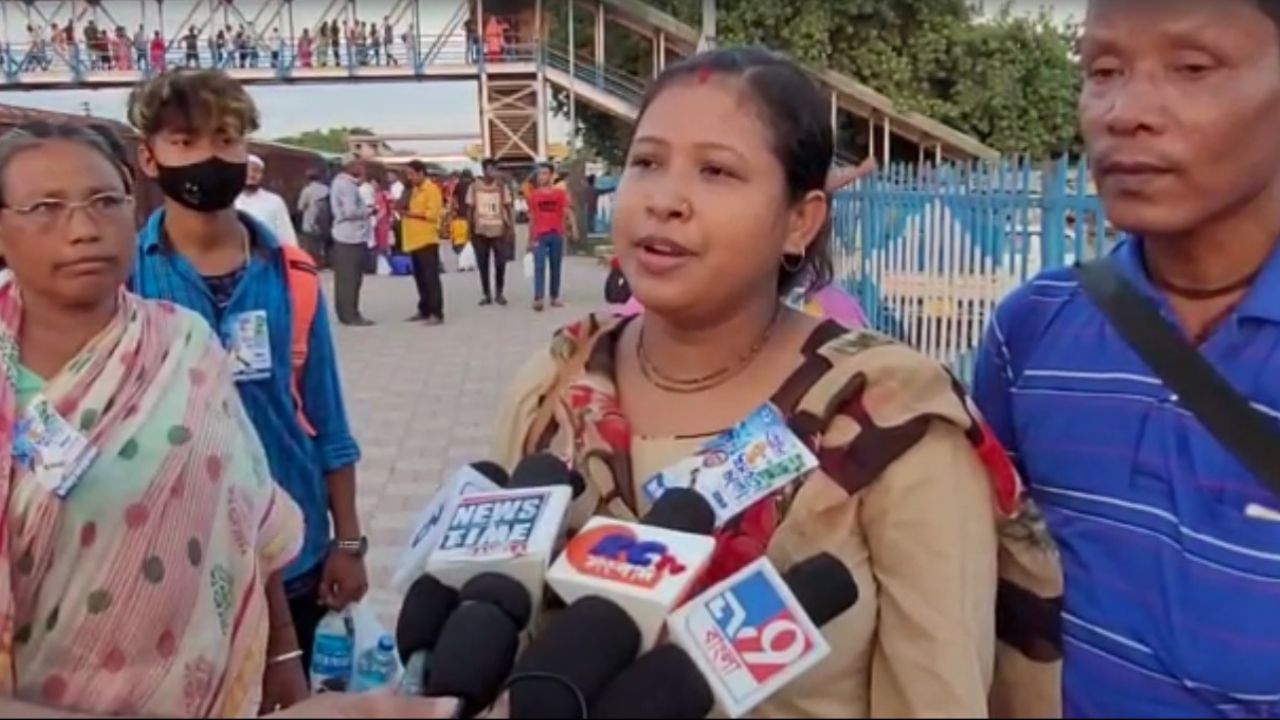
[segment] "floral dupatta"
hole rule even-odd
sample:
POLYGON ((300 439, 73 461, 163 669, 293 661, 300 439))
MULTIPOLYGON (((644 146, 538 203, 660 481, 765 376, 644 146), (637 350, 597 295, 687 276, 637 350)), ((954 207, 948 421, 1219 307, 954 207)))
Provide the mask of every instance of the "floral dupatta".
POLYGON ((19 411, 14 381, 23 301, 12 277, 0 281, 0 355, 9 369, 0 386, 0 558, 0 693, 35 703, 93 713, 202 717, 253 715, 259 705, 268 621, 263 580, 293 557, 301 541, 301 519, 295 504, 272 483, 260 442, 250 426, 231 381, 229 360, 205 322, 169 303, 153 303, 122 292, 117 317, 42 389, 51 406, 96 447, 97 455, 65 499, 45 489, 10 451, 19 411))

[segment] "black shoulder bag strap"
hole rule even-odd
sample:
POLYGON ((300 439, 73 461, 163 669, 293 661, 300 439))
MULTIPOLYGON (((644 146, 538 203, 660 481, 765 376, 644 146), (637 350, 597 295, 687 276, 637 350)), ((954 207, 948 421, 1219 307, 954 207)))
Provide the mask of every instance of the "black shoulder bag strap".
POLYGON ((1074 272, 1084 290, 1123 338, 1177 397, 1177 402, 1194 415, 1210 434, 1275 494, 1280 496, 1280 434, 1272 420, 1256 409, 1205 359, 1157 309, 1150 299, 1141 294, 1107 258, 1075 266, 1074 272))

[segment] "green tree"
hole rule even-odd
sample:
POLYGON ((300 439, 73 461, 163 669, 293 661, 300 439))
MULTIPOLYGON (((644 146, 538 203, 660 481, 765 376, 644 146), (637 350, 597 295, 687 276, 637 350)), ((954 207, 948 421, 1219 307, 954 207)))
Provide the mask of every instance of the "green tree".
POLYGON ((276 142, 310 149, 322 152, 340 154, 348 152, 348 140, 351 136, 370 135, 376 134, 371 130, 363 127, 337 127, 324 130, 308 130, 297 135, 278 138, 276 142))
MULTIPOLYGON (((900 106, 919 112, 972 135, 1003 152, 1046 157, 1078 148, 1074 105, 1080 81, 1072 54, 1076 28, 1057 24, 1045 15, 1027 18, 1004 11, 991 18, 977 18, 967 0, 720 0, 718 36, 722 44, 763 44, 813 66, 828 67, 851 76, 893 99, 900 106)), ((582 144, 609 162, 620 160, 630 130, 626 123, 579 103, 578 131, 582 144)), ((651 56, 647 41, 635 36, 620 40, 611 34, 605 46, 609 67, 630 69, 651 56)), ((650 4, 697 27, 701 0, 648 0, 650 4)), ((580 18, 575 28, 581 58, 590 61, 590 18, 580 18)), ((560 22, 552 21, 550 41, 565 47, 564 10, 560 8, 560 22)), ((552 99, 564 115, 568 99, 562 93, 552 99)))

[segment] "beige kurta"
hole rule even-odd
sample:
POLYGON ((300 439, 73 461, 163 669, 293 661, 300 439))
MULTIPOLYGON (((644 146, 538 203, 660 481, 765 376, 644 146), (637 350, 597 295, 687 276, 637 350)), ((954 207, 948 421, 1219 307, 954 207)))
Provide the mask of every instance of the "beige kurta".
MULTIPOLYGON (((800 399, 785 390, 773 397, 796 429, 813 425, 815 408, 831 406, 852 387, 860 405, 849 414, 825 412, 812 443, 823 464, 792 490, 783 518, 768 543, 768 555, 780 570, 823 551, 844 560, 860 588, 859 603, 823 628, 833 654, 757 710, 760 717, 986 716, 995 663, 998 523, 992 480, 964 426, 964 411, 945 372, 909 350, 866 335, 837 353, 818 337, 804 351, 822 361, 797 363, 811 369, 800 399), (866 364, 904 362, 901 370, 882 367, 871 373, 881 381, 866 383, 866 364)), ((648 509, 636 506, 643 481, 695 451, 703 439, 646 438, 630 434, 626 457, 606 460, 582 440, 626 428, 610 392, 612 335, 603 332, 595 350, 576 366, 562 344, 528 362, 512 386, 499 421, 496 456, 510 468, 529 451, 546 448, 572 458, 588 479, 589 491, 576 503, 573 524, 601 512, 632 518, 648 509), (590 380, 565 387, 564 379, 579 372, 590 380), (548 427, 549 403, 561 406, 548 427)))

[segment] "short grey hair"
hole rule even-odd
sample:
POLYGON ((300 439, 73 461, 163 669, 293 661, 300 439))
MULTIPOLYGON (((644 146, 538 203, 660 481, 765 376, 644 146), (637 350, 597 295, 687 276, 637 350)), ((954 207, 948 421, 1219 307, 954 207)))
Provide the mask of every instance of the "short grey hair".
POLYGON ((110 162, 119 174, 127 190, 132 189, 133 175, 123 144, 105 126, 35 121, 17 126, 0 136, 0 208, 5 206, 3 179, 9 165, 20 154, 37 149, 49 141, 64 141, 77 143, 99 153, 110 162))

